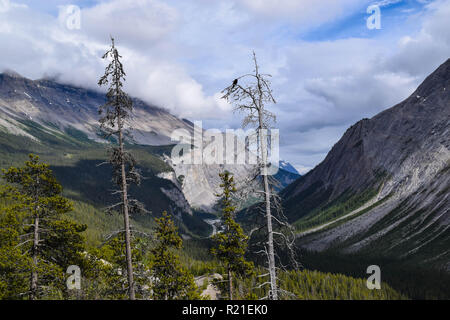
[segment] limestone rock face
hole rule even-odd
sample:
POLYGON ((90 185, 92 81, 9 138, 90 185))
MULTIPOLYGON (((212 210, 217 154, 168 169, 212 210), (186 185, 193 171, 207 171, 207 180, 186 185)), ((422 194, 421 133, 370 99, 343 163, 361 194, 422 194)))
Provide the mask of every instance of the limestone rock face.
POLYGON ((185 176, 183 183, 183 192, 192 206, 209 212, 217 201, 216 193, 220 193, 220 180, 219 173, 227 170, 234 174, 235 181, 238 181, 238 187, 240 186, 239 182, 245 181, 248 176, 249 170, 246 165, 178 165, 173 167, 177 175, 181 175, 185 176))
MULTIPOLYGON (((178 180, 181 181, 181 187, 186 198, 191 206, 204 211, 211 211, 218 200, 216 194, 221 193, 220 182, 219 172, 228 171, 232 173, 238 188, 246 181, 250 174, 255 169, 255 165, 233 163, 227 164, 209 164, 204 161, 203 152, 211 141, 206 139, 199 141, 192 139, 190 142, 194 147, 176 159, 166 156, 165 160, 173 169, 178 180), (201 150, 202 158, 200 161, 194 161, 194 149, 201 150)), ((225 147, 223 151, 225 160, 226 152, 236 153, 235 149, 229 150, 225 147)), ((235 137, 236 144, 241 142, 235 137)))
POLYGON ((306 175, 285 189, 283 194, 288 210, 288 216, 294 221, 307 215, 313 210, 303 209, 312 203, 323 202, 332 203, 346 192, 357 194, 372 188, 377 190, 376 200, 385 200, 380 204, 362 214, 356 214, 354 218, 330 228, 328 224, 326 231, 320 230, 301 237, 300 244, 316 251, 339 245, 347 252, 369 249, 398 256, 411 256, 444 261, 450 261, 450 228, 450 201, 449 197, 450 175, 450 58, 427 78, 410 97, 393 107, 382 112, 370 119, 363 119, 348 129, 343 136, 333 147, 323 162, 306 175), (444 244, 448 245, 445 250, 440 247, 444 244))

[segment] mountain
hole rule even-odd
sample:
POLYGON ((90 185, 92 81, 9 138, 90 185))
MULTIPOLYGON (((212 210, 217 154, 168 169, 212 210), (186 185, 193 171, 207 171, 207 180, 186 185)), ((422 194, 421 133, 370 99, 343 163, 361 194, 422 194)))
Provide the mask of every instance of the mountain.
MULTIPOLYGON (((38 154, 45 161, 50 163, 55 174, 64 187, 66 195, 74 200, 100 209, 116 201, 111 195, 111 170, 106 166, 97 166, 107 159, 107 146, 99 131, 97 108, 105 102, 105 95, 94 91, 62 84, 47 79, 32 81, 12 72, 0 73, 0 167, 5 168, 14 165, 20 165, 26 160, 28 153, 38 154)), ((175 172, 164 160, 164 154, 170 154, 171 132, 177 129, 193 130, 192 124, 187 121, 179 119, 163 109, 149 105, 137 99, 133 99, 135 110, 129 126, 133 127, 133 138, 128 137, 128 147, 137 159, 144 178, 140 187, 131 189, 131 193, 145 204, 146 208, 152 212, 152 216, 159 215, 164 209, 179 218, 181 229, 186 235, 199 234, 205 236, 209 234, 212 228, 199 217, 192 209, 177 181, 170 178, 175 172)), ((145 229, 153 222, 147 217, 136 217, 134 223, 145 229)), ((107 222, 99 222, 99 228, 106 228, 107 222)), ((109 230, 97 230, 105 233, 109 230)))
POLYGON ((289 162, 282 160, 279 163, 279 169, 277 173, 274 177, 278 182, 280 184, 278 188, 277 188, 279 192, 289 185, 299 178, 301 176, 298 172, 289 162))
MULTIPOLYGON (((99 92, 62 84, 48 79, 36 80, 30 80, 10 71, 0 75, 0 128, 11 133, 26 136, 38 141, 38 138, 29 133, 29 121, 39 124, 45 130, 49 132, 59 131, 63 132, 76 130, 82 133, 94 141, 100 141, 98 122, 98 106, 105 104, 105 95, 99 92)), ((134 116, 130 121, 129 126, 133 128, 133 138, 135 143, 147 145, 164 145, 171 144, 170 135, 176 129, 185 129, 192 132, 193 126, 189 122, 181 120, 163 109, 146 104, 140 100, 134 99, 134 116)))
POLYGON ((450 191, 450 58, 430 75, 425 80, 410 97, 393 107, 382 112, 370 119, 364 119, 351 126, 319 165, 282 191, 287 215, 299 231, 299 246, 313 251, 336 250, 342 253, 358 253, 400 259, 408 259, 422 263, 450 268, 450 191))
MULTIPOLYGON (((50 163, 56 175, 72 198, 78 201, 90 203, 96 207, 104 206, 114 200, 110 195, 109 168, 96 166, 106 160, 106 145, 98 125, 98 107, 106 102, 104 93, 59 83, 50 79, 30 80, 12 71, 0 73, 0 167, 4 168, 13 165, 20 165, 30 152, 40 155, 42 159, 50 163)), ((230 170, 238 182, 244 181, 251 169, 246 165, 205 165, 173 164, 170 158, 172 146, 175 142, 170 140, 172 132, 178 129, 183 129, 189 134, 193 134, 194 124, 186 119, 181 119, 158 107, 147 104, 138 99, 133 99, 134 114, 129 124, 132 129, 132 136, 128 136, 128 146, 136 157, 146 178, 140 188, 133 188, 132 192, 155 214, 166 210, 180 218, 187 234, 191 232, 208 235, 212 228, 198 216, 197 210, 213 211, 217 200, 216 194, 220 191, 219 171, 230 170)), ((280 170, 279 177, 282 188, 298 177, 294 173, 280 170)), ((140 222, 146 224, 145 218, 140 222)))
MULTIPOLYGON (((249 172, 253 171, 254 167, 250 165, 237 165, 233 164, 229 165, 219 165, 215 164, 209 165, 193 165, 181 164, 173 165, 169 160, 167 161, 173 168, 178 180, 182 180, 181 187, 186 197, 191 205, 196 208, 207 212, 214 211, 217 200, 216 194, 220 193, 220 179, 218 173, 226 170, 232 173, 235 179, 238 188, 248 180, 249 172)), ((278 173, 273 177, 278 181, 279 185, 276 189, 281 190, 301 176, 297 173, 285 170, 280 167, 278 173)))
POLYGON ((294 174, 300 176, 299 172, 288 162, 284 160, 280 160, 282 161, 279 161, 279 168, 283 170, 294 174))
MULTIPOLYGON (((105 103, 105 95, 99 92, 56 82, 48 79, 34 80, 27 79, 12 71, 0 74, 0 131, 14 135, 28 138, 38 143, 52 141, 56 144, 55 136, 68 142, 77 144, 80 140, 89 141, 104 142, 99 130, 98 121, 98 106, 105 103)), ((171 169, 158 176, 172 182, 183 192, 182 199, 173 193, 169 193, 179 204, 187 202, 188 206, 210 212, 218 199, 215 195, 219 192, 220 186, 219 171, 228 170, 235 174, 236 181, 244 181, 250 169, 248 165, 173 165, 170 159, 170 147, 161 156, 171 169)), ((176 144, 171 139, 171 134, 178 129, 183 129, 191 136, 195 125, 187 119, 181 119, 158 107, 147 104, 138 99, 133 99, 134 109, 134 115, 128 124, 132 129, 132 138, 129 136, 128 142, 135 145, 163 146, 176 144)), ((296 178, 295 174, 279 174, 281 185, 284 187, 296 178)))

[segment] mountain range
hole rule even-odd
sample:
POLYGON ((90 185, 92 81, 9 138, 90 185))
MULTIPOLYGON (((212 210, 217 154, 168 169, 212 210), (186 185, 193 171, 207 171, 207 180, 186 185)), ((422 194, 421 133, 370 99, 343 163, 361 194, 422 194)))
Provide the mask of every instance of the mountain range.
MULTIPOLYGON (((310 251, 331 251, 343 254, 362 254, 400 259, 450 269, 449 189, 450 183, 450 58, 427 78, 409 98, 369 119, 363 119, 349 128, 320 164, 302 177, 287 161, 280 161, 280 170, 276 177, 285 188, 281 190, 286 216, 297 229, 297 246, 310 251)), ((36 153, 49 162, 71 198, 98 208, 111 201, 108 168, 97 167, 106 157, 106 144, 99 131, 97 107, 106 101, 103 93, 59 83, 51 79, 33 80, 27 79, 13 72, 0 73, 0 166, 5 167, 22 162, 30 151, 36 153)), ((173 144, 170 133, 179 128, 193 133, 193 125, 190 121, 176 117, 164 109, 133 99, 135 110, 130 125, 133 129, 133 136, 128 137, 128 146, 136 156, 145 178, 142 186, 131 190, 154 214, 167 210, 178 217, 185 236, 208 235, 213 229, 206 221, 214 220, 213 211, 220 182, 218 173, 226 169, 232 171, 237 181, 244 181, 250 169, 244 166, 172 164, 169 157, 173 144)), ((148 219, 137 217, 135 222, 145 227, 148 219)))
MULTIPOLYGON (((31 152, 37 153, 51 164, 57 176, 69 194, 81 201, 87 201, 95 206, 106 205, 109 201, 113 201, 108 191, 111 187, 108 183, 108 168, 101 168, 96 165, 106 160, 106 143, 98 125, 98 107, 106 102, 104 93, 57 82, 51 79, 30 80, 12 71, 8 71, 0 74, 0 151, 1 157, 0 164, 2 168, 18 164, 31 152)), ((220 188, 219 172, 227 169, 233 172, 237 181, 244 181, 250 169, 245 165, 174 165, 170 159, 171 150, 176 141, 170 140, 173 131, 182 129, 192 135, 194 129, 193 122, 179 118, 162 108, 147 104, 138 99, 133 99, 134 113, 127 126, 133 129, 127 137, 128 146, 137 157, 145 177, 141 187, 131 189, 145 204, 148 209, 156 213, 167 210, 184 221, 186 233, 199 233, 206 235, 211 227, 195 215, 200 211, 212 212, 217 199, 216 195, 220 188)), ((282 186, 286 186, 300 176, 289 168, 289 170, 280 169, 277 176, 282 186)))

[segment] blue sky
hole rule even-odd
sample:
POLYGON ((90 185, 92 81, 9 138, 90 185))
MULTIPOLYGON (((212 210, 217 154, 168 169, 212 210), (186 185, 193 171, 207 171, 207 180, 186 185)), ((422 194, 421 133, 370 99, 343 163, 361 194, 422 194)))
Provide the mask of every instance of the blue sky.
MULTIPOLYGON (((382 16, 382 20, 381 29, 377 30, 369 30, 366 25, 366 20, 369 15, 366 11, 368 5, 364 4, 356 10, 343 15, 333 22, 322 25, 311 31, 299 35, 300 38, 310 41, 327 41, 353 37, 364 38, 371 38, 383 36, 386 32, 392 34, 393 30, 405 30, 405 25, 412 14, 422 12, 426 3, 413 0, 405 0, 395 1, 388 2, 384 5, 380 5, 380 9, 382 16)), ((377 3, 376 1, 371 3, 377 3)))
POLYGON ((238 128, 242 120, 220 96, 220 91, 239 75, 251 71, 251 51, 256 52, 262 70, 273 75, 273 90, 278 103, 268 107, 277 114, 281 140, 281 157, 287 160, 303 173, 317 165, 350 125, 365 117, 370 117, 407 97, 423 79, 450 56, 450 0, 339 0, 110 0, 96 1, 44 0, 0 0, 0 69, 13 69, 25 76, 35 79, 46 75, 55 76, 61 81, 94 89, 104 66, 100 56, 107 47, 110 33, 115 36, 128 74, 127 89, 129 93, 153 104, 167 108, 174 114, 194 120, 202 120, 205 128, 238 128), (381 30, 369 30, 366 25, 367 7, 378 3, 381 11, 381 30), (67 29, 66 5, 78 5, 81 10, 80 29, 67 29))

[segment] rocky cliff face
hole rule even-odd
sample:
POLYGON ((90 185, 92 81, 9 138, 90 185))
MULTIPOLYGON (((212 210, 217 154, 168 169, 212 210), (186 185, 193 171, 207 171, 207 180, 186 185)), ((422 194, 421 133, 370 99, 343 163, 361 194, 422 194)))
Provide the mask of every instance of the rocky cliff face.
POLYGON ((284 192, 288 215, 292 221, 314 221, 314 215, 325 217, 310 230, 302 233, 299 241, 302 246, 316 250, 339 246, 345 252, 368 250, 385 255, 409 257, 419 257, 423 260, 440 261, 448 265, 450 260, 450 212, 449 188, 450 184, 450 58, 427 78, 408 99, 370 119, 361 120, 350 128, 328 154, 325 160, 305 176, 292 184, 284 192), (335 207, 340 209, 329 215, 335 207), (326 223, 326 231, 320 225, 326 223), (365 205, 364 210, 357 210, 365 205))
POLYGON ((178 165, 173 165, 175 172, 178 177, 183 177, 182 189, 191 206, 204 211, 211 211, 217 200, 216 194, 220 193, 220 180, 219 173, 226 170, 232 173, 237 181, 244 181, 248 176, 249 169, 244 165, 219 165, 215 164, 211 165, 194 165, 180 164, 178 165))

